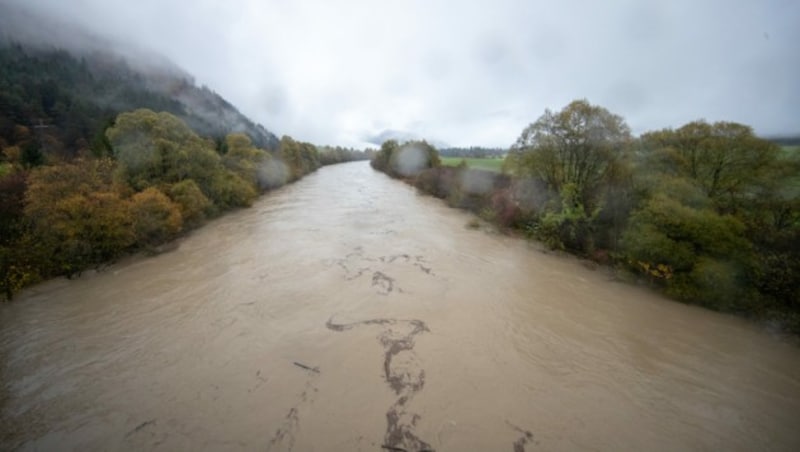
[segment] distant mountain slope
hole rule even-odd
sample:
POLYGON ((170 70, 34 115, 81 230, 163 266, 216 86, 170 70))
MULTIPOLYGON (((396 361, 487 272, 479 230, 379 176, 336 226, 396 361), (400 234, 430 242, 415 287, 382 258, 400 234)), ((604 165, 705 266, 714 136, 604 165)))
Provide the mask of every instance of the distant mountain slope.
POLYGON ((102 132, 120 112, 143 108, 173 113, 182 119, 199 134, 219 140, 230 132, 243 132, 249 135, 256 146, 274 150, 278 144, 278 138, 262 126, 253 122, 220 96, 206 87, 196 87, 193 78, 162 57, 122 46, 116 46, 67 25, 50 23, 28 11, 0 4, 0 137, 6 146, 19 145, 42 148, 46 152, 62 154, 66 157, 85 150, 100 154, 106 146, 102 132))

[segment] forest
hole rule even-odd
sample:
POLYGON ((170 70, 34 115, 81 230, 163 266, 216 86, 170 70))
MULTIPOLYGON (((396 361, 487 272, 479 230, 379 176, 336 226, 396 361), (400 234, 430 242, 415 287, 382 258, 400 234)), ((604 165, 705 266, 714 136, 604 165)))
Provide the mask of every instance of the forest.
POLYGON ((750 127, 738 123, 694 121, 675 129, 655 130, 634 137, 623 118, 584 100, 576 100, 559 111, 548 111, 523 130, 506 157, 502 174, 461 167, 440 167, 437 151, 427 143, 385 142, 372 161, 372 167, 412 183, 422 191, 447 200, 448 205, 468 209, 505 230, 520 232, 549 246, 613 267, 618 278, 646 282, 674 299, 756 319, 779 329, 800 333, 800 155, 794 150, 756 136, 750 127), (425 157, 411 173, 400 164, 407 149, 421 149, 425 157))

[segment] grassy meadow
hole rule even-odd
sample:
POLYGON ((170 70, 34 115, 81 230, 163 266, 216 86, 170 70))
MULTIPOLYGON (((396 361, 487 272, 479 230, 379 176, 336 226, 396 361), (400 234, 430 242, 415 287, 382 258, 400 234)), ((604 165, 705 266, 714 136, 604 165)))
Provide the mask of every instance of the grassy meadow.
POLYGON ((447 166, 458 166, 462 160, 466 161, 468 167, 474 169, 480 169, 501 172, 504 159, 500 158, 472 158, 450 157, 440 157, 442 165, 447 166))

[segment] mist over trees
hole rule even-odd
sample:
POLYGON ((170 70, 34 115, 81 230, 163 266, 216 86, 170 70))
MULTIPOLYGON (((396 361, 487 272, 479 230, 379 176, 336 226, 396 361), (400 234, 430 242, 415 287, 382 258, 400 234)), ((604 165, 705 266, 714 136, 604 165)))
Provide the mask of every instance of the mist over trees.
POLYGON ((453 168, 430 165, 413 174, 401 174, 392 162, 401 146, 388 140, 371 161, 374 168, 411 181, 421 190, 446 200, 449 205, 470 210, 503 228, 516 229, 553 247, 615 266, 620 274, 640 278, 679 300, 768 321, 799 334, 800 330, 800 154, 783 150, 775 143, 757 137, 749 126, 730 122, 694 121, 676 129, 666 129, 633 136, 623 118, 584 100, 576 100, 557 112, 548 110, 525 129, 506 155, 503 175, 464 167, 453 168))
POLYGON ((197 133, 221 141, 229 133, 239 132, 249 135, 256 146, 265 149, 276 149, 279 139, 262 127, 252 122, 217 94, 205 87, 198 87, 186 76, 169 72, 140 72, 118 55, 97 52, 78 56, 56 47, 32 47, 18 43, 0 40, 0 137, 6 146, 18 146, 26 164, 40 165, 43 154, 65 158, 91 154, 95 156, 108 155, 109 149, 104 133, 119 113, 141 108, 168 112, 178 117, 197 133))

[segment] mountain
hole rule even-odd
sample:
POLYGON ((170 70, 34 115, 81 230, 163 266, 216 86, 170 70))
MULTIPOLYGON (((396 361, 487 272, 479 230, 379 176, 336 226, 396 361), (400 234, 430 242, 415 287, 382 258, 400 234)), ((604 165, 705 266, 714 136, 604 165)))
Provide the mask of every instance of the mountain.
POLYGON ((199 134, 220 141, 227 133, 245 132, 259 148, 277 149, 278 138, 261 125, 253 122, 210 88, 195 85, 194 78, 162 56, 128 45, 109 41, 68 24, 58 23, 23 8, 0 4, 0 141, 1 146, 21 145, 33 156, 40 151, 69 157, 88 150, 98 155, 109 150, 104 138, 104 131, 119 113, 142 108, 169 112, 181 118, 199 134))

